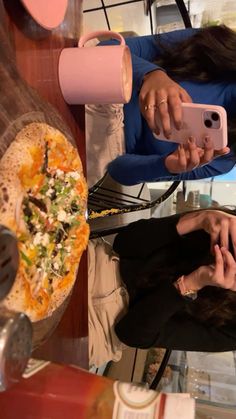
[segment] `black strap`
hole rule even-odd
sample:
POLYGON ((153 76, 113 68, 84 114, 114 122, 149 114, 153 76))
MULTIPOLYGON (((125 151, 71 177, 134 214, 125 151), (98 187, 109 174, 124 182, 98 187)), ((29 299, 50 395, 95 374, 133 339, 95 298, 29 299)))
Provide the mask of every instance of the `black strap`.
POLYGON ((170 350, 172 349, 166 349, 166 351, 161 363, 161 364, 157 372, 155 377, 150 386, 150 390, 151 389, 155 390, 157 387, 163 375, 165 369, 167 365, 172 351, 170 350))
POLYGON ((192 28, 192 26, 188 11, 184 2, 184 0, 175 0, 184 23, 186 28, 192 28))

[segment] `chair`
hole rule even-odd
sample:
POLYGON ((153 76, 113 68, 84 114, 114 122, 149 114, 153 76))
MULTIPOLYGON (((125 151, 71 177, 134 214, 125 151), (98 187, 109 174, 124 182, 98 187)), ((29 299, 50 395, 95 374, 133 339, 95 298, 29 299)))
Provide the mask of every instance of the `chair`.
POLYGON ((155 390, 157 389, 158 385, 159 384, 164 372, 169 360, 172 350, 170 349, 166 349, 162 361, 158 370, 155 377, 154 378, 149 388, 155 390))
MULTIPOLYGON (((191 28, 192 26, 190 18, 184 0, 175 0, 176 5, 183 20, 184 24, 186 28, 191 28)), ((146 0, 145 14, 150 16, 150 24, 151 32, 153 35, 153 28, 152 13, 151 8, 152 4, 157 0, 146 0)))
POLYGON ((162 195, 155 199, 151 200, 141 197, 146 183, 141 184, 135 194, 127 193, 117 190, 106 185, 106 181, 108 177, 107 172, 94 186, 89 189, 88 200, 88 220, 90 220, 101 217, 114 216, 112 215, 124 214, 136 211, 140 211, 153 208, 163 202, 172 195, 180 183, 180 181, 174 181, 166 191, 162 195))

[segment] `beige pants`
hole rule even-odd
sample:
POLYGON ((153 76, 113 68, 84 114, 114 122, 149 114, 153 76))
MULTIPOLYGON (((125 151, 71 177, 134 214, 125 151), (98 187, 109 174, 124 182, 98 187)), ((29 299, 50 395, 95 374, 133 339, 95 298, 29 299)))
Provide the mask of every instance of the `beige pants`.
POLYGON ((89 339, 89 361, 90 367, 93 366, 99 367, 109 361, 119 361, 122 355, 122 350, 124 346, 119 340, 114 331, 114 325, 127 309, 128 305, 128 294, 126 289, 121 280, 119 272, 119 259, 112 251, 111 246, 102 239, 90 240, 88 247, 88 295, 89 339))
POLYGON ((86 145, 87 167, 87 176, 88 186, 90 187, 96 183, 105 174, 108 163, 110 162, 120 155, 125 154, 125 149, 123 115, 123 105, 116 104, 114 105, 86 105, 85 109, 86 113, 86 145))

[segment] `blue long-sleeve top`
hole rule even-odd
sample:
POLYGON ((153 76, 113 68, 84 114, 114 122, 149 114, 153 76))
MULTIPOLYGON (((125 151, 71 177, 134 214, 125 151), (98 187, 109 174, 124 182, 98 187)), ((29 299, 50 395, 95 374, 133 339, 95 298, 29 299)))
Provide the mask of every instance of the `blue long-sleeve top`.
MULTIPOLYGON (((108 164, 108 171, 112 178, 124 185, 133 185, 139 183, 166 180, 192 180, 213 177, 230 171, 236 163, 236 157, 233 152, 217 158, 205 165, 194 170, 176 175, 171 174, 167 169, 165 165, 165 157, 174 151, 179 146, 175 143, 171 142, 158 141, 153 135, 140 111, 139 104, 139 94, 145 74, 161 68, 153 62, 161 55, 160 45, 172 46, 194 35, 200 29, 185 29, 171 32, 159 35, 155 35, 127 38, 126 42, 131 52, 133 72, 133 85, 132 96, 130 102, 124 106, 124 123, 126 154, 118 157, 108 164)), ((205 82, 183 81, 179 83, 189 94, 194 102, 198 103, 220 105, 226 109, 228 116, 232 116, 236 114, 236 83, 229 82, 225 79, 220 82, 205 82)), ((103 41, 100 45, 117 44, 115 40, 103 41)))

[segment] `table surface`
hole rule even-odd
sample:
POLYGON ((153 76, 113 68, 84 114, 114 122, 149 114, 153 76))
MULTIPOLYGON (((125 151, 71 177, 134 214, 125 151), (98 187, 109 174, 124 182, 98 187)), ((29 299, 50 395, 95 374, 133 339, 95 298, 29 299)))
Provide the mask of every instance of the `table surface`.
MULTIPOLYGON (((76 141, 81 159, 85 170, 85 161, 84 106, 77 106, 69 107, 65 102, 61 94, 58 82, 57 68, 59 55, 62 48, 75 46, 81 31, 81 12, 82 6, 80 0, 69 0, 68 7, 63 23, 53 31, 48 31, 37 25, 23 7, 19 0, 0 0, 0 10, 1 18, 5 20, 7 33, 13 47, 18 70, 27 83, 37 91, 42 97, 55 106, 71 130, 76 141)), ((58 327, 46 343, 37 350, 34 356, 53 361, 79 365, 84 368, 88 368, 88 317, 87 294, 87 258, 85 253, 81 260, 78 276, 69 304, 58 327)))

